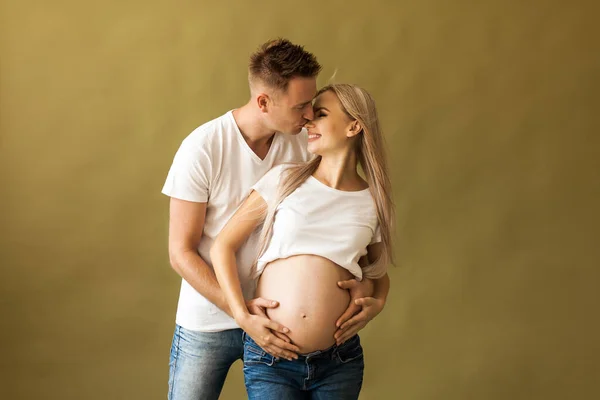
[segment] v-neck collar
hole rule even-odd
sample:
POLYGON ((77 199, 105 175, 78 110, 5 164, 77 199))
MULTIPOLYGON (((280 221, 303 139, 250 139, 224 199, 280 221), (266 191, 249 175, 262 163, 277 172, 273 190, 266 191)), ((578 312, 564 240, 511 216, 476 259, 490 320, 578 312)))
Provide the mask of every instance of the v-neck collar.
POLYGON ((260 164, 263 163, 268 163, 268 161, 276 151, 276 147, 278 146, 280 133, 278 132, 275 133, 272 140, 267 153, 264 159, 261 159, 250 147, 244 138, 241 132, 233 115, 234 110, 230 110, 228 113, 232 121, 235 128, 237 138, 241 143, 242 147, 245 149, 252 159, 254 161, 260 164))

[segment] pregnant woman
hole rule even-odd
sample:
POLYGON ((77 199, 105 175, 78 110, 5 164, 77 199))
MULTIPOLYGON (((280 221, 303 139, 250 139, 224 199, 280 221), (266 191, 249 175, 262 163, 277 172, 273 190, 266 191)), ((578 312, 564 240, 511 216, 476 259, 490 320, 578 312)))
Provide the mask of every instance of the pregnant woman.
POLYGON ((306 125, 309 135, 308 150, 318 156, 306 164, 276 166, 256 183, 249 196, 218 236, 210 252, 216 275, 236 321, 244 331, 244 373, 249 399, 357 399, 362 385, 364 362, 359 337, 355 334, 340 344, 335 341, 336 322, 349 306, 350 296, 349 291, 339 288, 337 283, 350 278, 379 280, 371 299, 380 302, 372 306, 382 308, 390 284, 385 270, 392 259, 391 238, 391 224, 393 217, 390 183, 384 153, 384 144, 373 99, 366 91, 353 85, 335 84, 323 88, 316 97, 314 105, 315 119, 306 125), (254 277, 258 277, 257 296, 279 301, 279 307, 268 310, 266 316, 252 315, 247 310, 240 286, 235 257, 236 251, 262 223, 262 228, 257 261, 253 268, 254 277), (284 351, 274 355, 269 353, 269 341, 280 341, 284 351), (365 173, 366 181, 356 171, 359 163, 365 173))

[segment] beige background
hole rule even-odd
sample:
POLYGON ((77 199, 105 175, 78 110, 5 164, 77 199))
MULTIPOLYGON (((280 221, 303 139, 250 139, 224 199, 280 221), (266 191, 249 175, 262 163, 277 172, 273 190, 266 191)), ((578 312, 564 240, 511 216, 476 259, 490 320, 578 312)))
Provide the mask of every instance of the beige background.
MULTIPOLYGON (((318 84, 322 86, 337 68, 336 81, 363 84, 376 98, 390 148, 399 225, 397 245, 398 267, 391 270, 392 289, 386 311, 362 332, 367 364, 362 399, 600 399, 599 249, 600 149, 598 113, 600 58, 598 21, 592 1, 423 1, 146 1, 2 0, 0 12, 0 178, 1 268, 0 397, 8 399, 166 399, 169 349, 180 280, 167 264, 167 199, 159 193, 177 146, 194 127, 247 101, 245 70, 249 53, 269 38, 283 35, 313 51, 325 67, 318 84)), ((240 364, 235 365, 224 390, 223 399, 244 398, 240 364)))

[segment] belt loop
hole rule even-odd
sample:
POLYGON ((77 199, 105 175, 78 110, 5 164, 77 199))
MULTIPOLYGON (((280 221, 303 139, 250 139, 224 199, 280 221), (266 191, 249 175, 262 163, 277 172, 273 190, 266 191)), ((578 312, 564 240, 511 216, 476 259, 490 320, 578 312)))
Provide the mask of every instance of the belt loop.
POLYGON ((331 359, 334 359, 335 358, 337 353, 338 353, 339 347, 338 348, 337 344, 334 344, 331 354, 331 359))

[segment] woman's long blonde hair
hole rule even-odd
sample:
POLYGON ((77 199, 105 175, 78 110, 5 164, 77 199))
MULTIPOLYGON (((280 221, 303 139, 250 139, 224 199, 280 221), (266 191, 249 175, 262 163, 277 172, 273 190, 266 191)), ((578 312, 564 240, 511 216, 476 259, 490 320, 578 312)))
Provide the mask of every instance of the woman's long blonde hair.
MULTIPOLYGON (((393 264, 392 235, 394 216, 394 208, 383 134, 381 130, 374 100, 368 92, 357 86, 349 84, 331 84, 324 87, 318 92, 317 96, 327 91, 331 91, 336 94, 344 112, 353 120, 357 120, 362 128, 362 132, 357 137, 355 150, 359 164, 364 172, 372 196, 376 205, 376 209, 383 246, 383 251, 378 260, 374 260, 371 264, 363 268, 363 275, 369 278, 378 278, 384 276, 388 264, 393 264)), ((280 181, 276 197, 269 207, 263 225, 258 244, 257 260, 266 250, 270 241, 276 209, 281 202, 293 192, 315 172, 321 160, 321 156, 317 156, 309 162, 291 167, 286 170, 280 181)), ((252 275, 256 276, 256 261, 252 268, 252 275)))

